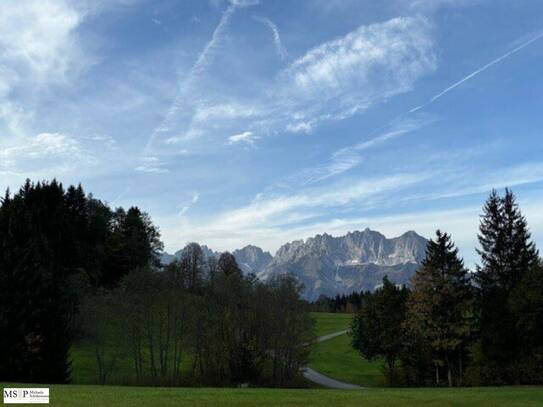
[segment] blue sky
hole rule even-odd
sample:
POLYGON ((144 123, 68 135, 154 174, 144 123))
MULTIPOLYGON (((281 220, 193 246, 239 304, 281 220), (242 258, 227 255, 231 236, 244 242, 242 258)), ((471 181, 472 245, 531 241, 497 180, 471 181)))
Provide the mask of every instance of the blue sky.
POLYGON ((309 0, 301 1, 243 0, 184 1, 164 0, 2 0, 0 8, 0 187, 16 189, 27 177, 36 180, 56 177, 67 184, 82 182, 86 190, 114 205, 137 205, 149 212, 160 228, 168 251, 176 250, 189 241, 204 243, 217 250, 230 250, 252 243, 273 251, 284 242, 325 232, 335 235, 369 226, 391 237, 412 229, 428 237, 439 227, 453 234, 468 264, 474 264, 478 216, 489 189, 510 186, 516 192, 536 240, 543 245, 543 145, 542 141, 543 71, 543 1, 462 0, 309 0))

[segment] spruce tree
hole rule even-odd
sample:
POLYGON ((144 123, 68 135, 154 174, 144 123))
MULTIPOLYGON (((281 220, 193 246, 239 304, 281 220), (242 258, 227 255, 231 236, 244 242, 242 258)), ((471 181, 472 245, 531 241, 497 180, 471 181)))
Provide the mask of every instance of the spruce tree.
POLYGON ((471 327, 471 317, 472 295, 468 272, 458 255, 458 251, 449 235, 438 230, 435 241, 430 240, 427 246, 426 257, 423 261, 421 267, 412 279, 412 289, 409 296, 406 327, 414 337, 418 337, 432 349, 435 368, 436 384, 440 385, 440 371, 443 366, 447 374, 447 381, 449 386, 453 386, 453 381, 460 384, 462 380, 465 351, 470 337, 471 327), (457 380, 452 380, 455 375, 457 380))
POLYGON ((511 294, 515 291, 528 272, 538 265, 538 253, 529 233, 526 219, 522 216, 514 194, 506 188, 504 197, 500 197, 496 191, 492 191, 484 207, 484 212, 481 218, 478 238, 480 246, 478 252, 481 258, 481 264, 476 271, 477 295, 481 357, 477 362, 484 370, 487 382, 515 382, 518 378, 514 368, 521 351, 521 335, 517 328, 517 318, 512 310, 513 306, 511 294))
POLYGON ((354 317, 351 325, 352 347, 360 352, 361 356, 369 360, 374 360, 379 357, 383 357, 389 381, 394 379, 396 364, 404 343, 403 324, 405 317, 406 300, 408 291, 405 287, 399 288, 385 276, 383 280, 383 286, 373 293, 367 293, 364 298, 359 313, 354 317))

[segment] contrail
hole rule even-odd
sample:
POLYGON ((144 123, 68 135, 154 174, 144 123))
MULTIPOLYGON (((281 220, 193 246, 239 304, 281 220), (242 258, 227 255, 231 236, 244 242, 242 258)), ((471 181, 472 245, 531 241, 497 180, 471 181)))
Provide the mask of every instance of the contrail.
POLYGON ((275 23, 274 23, 269 19, 264 17, 254 16, 253 18, 258 21, 266 25, 271 29, 273 36, 274 43, 277 53, 280 58, 284 60, 288 55, 287 51, 282 44, 280 37, 279 31, 275 23))
MULTIPOLYGON (((441 92, 431 98, 424 106, 425 106, 433 102, 460 85, 476 76, 494 65, 495 65, 526 47, 539 39, 543 37, 543 32, 533 38, 523 43, 512 50, 497 58, 480 68, 445 89, 441 92)), ((414 111, 419 110, 417 107, 411 110, 414 111)), ((418 107, 421 108, 422 106, 418 107)))
POLYGON ((493 66, 497 64, 543 37, 543 31, 541 33, 530 39, 499 57, 495 59, 456 82, 434 96, 424 103, 412 108, 406 112, 398 115, 389 121, 387 125, 381 127, 380 130, 402 118, 418 111, 426 107, 465 82, 471 79, 493 66))
POLYGON ((543 32, 524 42, 520 45, 488 63, 470 74, 461 79, 434 96, 429 100, 422 104, 412 108, 406 112, 396 116, 385 125, 378 128, 370 133, 371 138, 355 147, 356 149, 361 150, 372 146, 378 143, 382 143, 417 129, 402 129, 388 132, 378 136, 372 137, 400 120, 426 107, 465 82, 473 78, 484 71, 509 57, 543 37, 543 32))
POLYGON ((240 7, 244 7, 253 4, 244 4, 233 0, 223 13, 219 22, 213 33, 211 38, 200 53, 188 74, 179 84, 174 100, 160 124, 154 129, 146 144, 143 153, 147 153, 159 133, 167 130, 169 122, 179 109, 186 93, 194 81, 204 70, 208 66, 213 54, 213 52, 218 45, 222 38, 230 20, 235 10, 240 7))

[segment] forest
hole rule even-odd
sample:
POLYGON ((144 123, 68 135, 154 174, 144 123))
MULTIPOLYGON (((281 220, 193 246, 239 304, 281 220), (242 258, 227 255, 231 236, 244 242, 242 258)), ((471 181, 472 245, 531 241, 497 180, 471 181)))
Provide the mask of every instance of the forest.
POLYGON ((70 350, 74 342, 83 340, 92 344, 98 369, 97 383, 108 383, 121 358, 129 358, 135 379, 128 384, 179 385, 239 385, 244 383, 286 386, 295 382, 308 355, 308 345, 313 339, 313 324, 306 305, 300 298, 301 286, 290 276, 279 277, 265 284, 250 276, 244 276, 231 253, 223 253, 218 260, 204 258, 200 246, 194 243, 187 246, 181 259, 163 268, 159 263, 158 255, 162 249, 159 232, 147 214, 135 207, 113 210, 105 203, 85 193, 81 186, 65 188, 54 179, 50 182, 27 183, 13 195, 7 190, 0 207, 0 381, 46 383, 65 383, 71 380, 70 350))

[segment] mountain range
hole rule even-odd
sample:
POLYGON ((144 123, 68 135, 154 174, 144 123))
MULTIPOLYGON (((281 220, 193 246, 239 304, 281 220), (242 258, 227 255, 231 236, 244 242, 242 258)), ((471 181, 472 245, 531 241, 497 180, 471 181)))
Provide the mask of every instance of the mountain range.
MULTIPOLYGON (((254 273, 259 278, 264 281, 283 273, 293 273, 304 285, 304 297, 309 300, 314 300, 323 295, 332 296, 364 290, 373 290, 379 287, 385 274, 392 281, 398 284, 406 284, 419 266, 425 254, 427 240, 413 231, 407 232, 398 237, 388 239, 382 234, 367 228, 362 231, 352 231, 343 236, 335 237, 325 233, 303 240, 298 240, 285 244, 279 248, 274 256, 258 247, 250 245, 232 252, 244 273, 254 273)), ((181 256, 181 250, 172 255, 165 253, 161 261, 166 264, 181 256)), ((221 255, 204 245, 202 247, 205 257, 221 255)))

